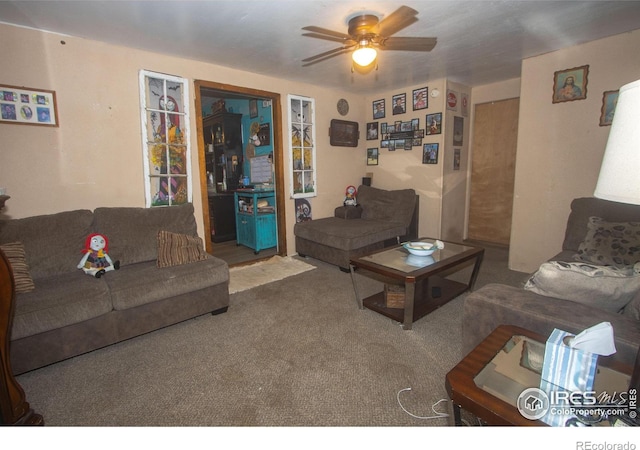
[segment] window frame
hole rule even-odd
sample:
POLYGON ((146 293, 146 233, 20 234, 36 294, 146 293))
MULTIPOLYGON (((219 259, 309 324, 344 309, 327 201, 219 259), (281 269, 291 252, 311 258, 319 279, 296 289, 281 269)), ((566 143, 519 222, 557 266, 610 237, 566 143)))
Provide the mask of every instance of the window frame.
POLYGON ((189 90, 188 80, 182 77, 144 70, 140 70, 139 75, 141 130, 144 176, 145 204, 147 208, 158 207, 169 207, 193 202, 193 183, 191 157, 189 90), (181 117, 180 131, 182 135, 182 143, 173 145, 179 147, 184 147, 184 158, 185 168, 184 173, 172 173, 168 168, 165 173, 155 173, 150 164, 152 148, 158 145, 165 146, 166 150, 164 155, 165 161, 170 159, 172 144, 168 142, 155 141, 153 136, 149 136, 149 125, 148 118, 154 114, 164 114, 164 124, 168 123, 169 112, 159 106, 155 108, 147 103, 149 95, 148 88, 149 84, 147 80, 152 78, 162 81, 161 93, 153 91, 153 93, 167 99, 170 95, 167 86, 167 82, 174 83, 181 85, 182 94, 176 114, 181 117), (172 179, 184 179, 184 185, 186 185, 187 193, 185 201, 176 201, 175 194, 172 190, 172 179), (153 186, 160 183, 162 178, 167 178, 167 201, 157 202, 156 197, 160 192, 153 193, 153 186))

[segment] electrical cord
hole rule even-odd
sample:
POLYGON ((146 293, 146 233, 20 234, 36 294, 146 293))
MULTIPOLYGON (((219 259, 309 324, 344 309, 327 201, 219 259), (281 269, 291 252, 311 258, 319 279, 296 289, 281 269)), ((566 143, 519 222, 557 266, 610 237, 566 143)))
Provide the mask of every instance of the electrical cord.
POLYGON ((405 388, 398 391, 397 395, 397 399, 398 403, 404 412, 413 417, 419 419, 427 420, 429 419, 444 418, 449 417, 449 414, 436 411, 435 408, 437 405, 444 401, 448 400, 444 398, 439 400, 439 401, 432 405, 432 410, 435 415, 431 416, 419 416, 412 413, 407 410, 402 404, 400 400, 400 394, 405 391, 410 391, 413 389, 409 387, 410 388, 405 388))

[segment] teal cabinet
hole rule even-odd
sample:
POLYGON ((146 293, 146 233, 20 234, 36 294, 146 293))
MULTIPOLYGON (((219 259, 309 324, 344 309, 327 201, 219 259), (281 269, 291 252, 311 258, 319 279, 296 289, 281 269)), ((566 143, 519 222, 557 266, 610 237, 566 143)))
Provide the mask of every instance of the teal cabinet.
POLYGON ((274 191, 271 189, 267 190, 263 189, 238 189, 235 193, 236 239, 238 245, 243 245, 253 249, 256 254, 261 250, 277 246, 276 218, 275 209, 276 208, 274 191))

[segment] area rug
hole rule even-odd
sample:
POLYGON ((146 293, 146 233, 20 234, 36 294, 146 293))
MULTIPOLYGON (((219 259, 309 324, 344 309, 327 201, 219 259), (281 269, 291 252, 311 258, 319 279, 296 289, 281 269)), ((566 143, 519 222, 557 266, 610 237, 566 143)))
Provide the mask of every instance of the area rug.
POLYGON ((230 269, 230 279, 229 294, 243 291, 279 280, 317 268, 314 266, 306 263, 300 260, 288 256, 284 257, 276 255, 270 259, 253 264, 244 266, 234 267, 230 269))

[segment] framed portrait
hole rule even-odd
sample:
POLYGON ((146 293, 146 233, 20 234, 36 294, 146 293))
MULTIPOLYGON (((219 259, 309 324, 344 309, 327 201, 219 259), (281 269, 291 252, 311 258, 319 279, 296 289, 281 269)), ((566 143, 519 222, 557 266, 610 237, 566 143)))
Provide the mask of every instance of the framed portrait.
POLYGON ((50 126, 55 127, 59 126, 58 119, 56 97, 55 91, 7 85, 0 85, 0 123, 10 123, 28 125, 50 126))
POLYGON ((255 118, 258 116, 258 112, 257 99, 251 99, 249 102, 249 112, 250 118, 255 118))
POLYGON ((368 148, 367 151, 367 164, 368 166, 373 165, 378 165, 378 154, 379 156, 378 148, 368 148))
POLYGON ((395 151, 396 149, 396 140, 389 140, 388 143, 388 147, 387 145, 388 151, 395 151))
POLYGON ((438 155, 439 145, 440 144, 436 143, 423 144, 423 151, 422 164, 438 164, 438 155))
POLYGON ((388 148, 389 144, 389 140, 385 139, 383 140, 381 140, 380 145, 381 148, 388 148))
POLYGON ((366 139, 369 140, 377 140, 378 138, 378 122, 371 122, 367 124, 366 139))
POLYGON ((392 101, 393 115, 403 114, 406 113, 406 94, 402 93, 404 94, 399 94, 395 95, 392 97, 392 101))
POLYGON ((556 103, 587 99, 587 87, 589 66, 586 65, 554 72, 553 97, 552 102, 556 103))
POLYGON ((419 118, 415 118, 411 120, 411 128, 414 132, 415 131, 419 129, 419 118))
POLYGON ((603 94, 603 103, 601 109, 601 113, 599 125, 602 126, 610 126, 612 123, 618 98, 619 90, 613 91, 605 91, 603 94))
POLYGON ((441 125, 442 127, 442 113, 435 113, 426 115, 426 126, 425 124, 426 135, 434 135, 441 134, 442 130, 441 125))
POLYGON ((383 99, 379 99, 381 100, 376 100, 372 102, 373 108, 373 118, 376 119, 381 119, 385 117, 385 100, 383 99))
POLYGON ((387 134, 387 123, 385 122, 380 124, 380 134, 385 135, 383 134, 387 134))
POLYGON ((413 109, 414 111, 428 108, 428 88, 426 87, 413 90, 413 109))
POLYGON ((334 146, 355 147, 358 145, 359 134, 357 122, 339 120, 337 119, 332 119, 330 123, 330 128, 329 132, 330 136, 330 145, 334 146))

